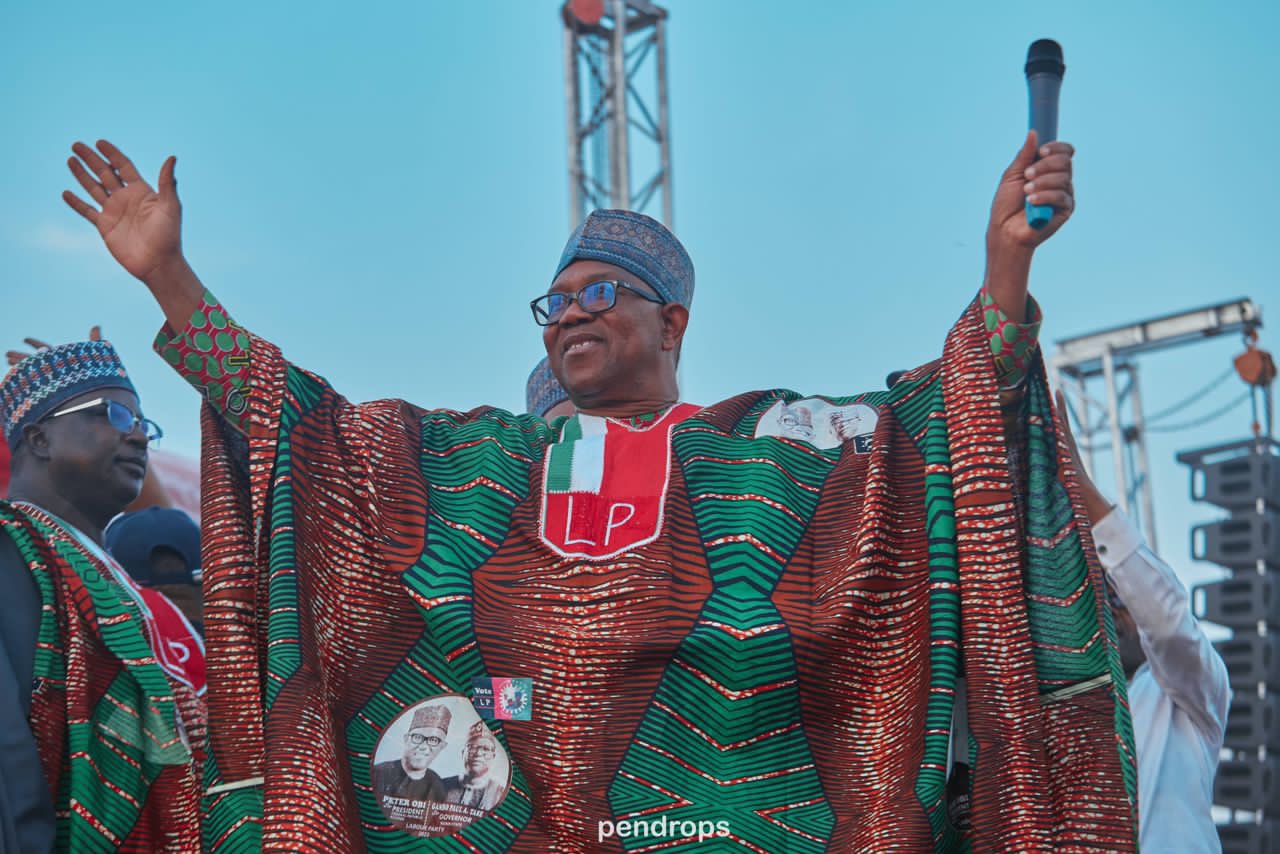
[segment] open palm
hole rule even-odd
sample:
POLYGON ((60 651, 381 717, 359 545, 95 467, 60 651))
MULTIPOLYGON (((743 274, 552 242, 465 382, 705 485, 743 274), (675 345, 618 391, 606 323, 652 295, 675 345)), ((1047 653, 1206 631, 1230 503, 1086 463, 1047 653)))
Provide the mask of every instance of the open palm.
POLYGON ((153 189, 140 175, 132 162, 108 141, 99 140, 96 151, 83 143, 72 145, 76 156, 68 159, 68 167, 98 208, 68 190, 62 194, 66 203, 95 226, 113 257, 132 275, 144 280, 166 262, 181 257, 181 206, 177 196, 174 175, 175 157, 167 158, 160 171, 157 190, 153 189))

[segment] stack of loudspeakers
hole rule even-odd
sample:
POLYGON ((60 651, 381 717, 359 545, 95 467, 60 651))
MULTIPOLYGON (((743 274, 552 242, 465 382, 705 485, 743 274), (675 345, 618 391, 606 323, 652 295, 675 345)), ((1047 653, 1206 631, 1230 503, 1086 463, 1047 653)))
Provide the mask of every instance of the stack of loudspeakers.
POLYGON ((1192 557, 1219 565, 1230 572, 1229 577, 1194 588, 1197 616, 1233 630, 1232 638, 1215 643, 1228 669, 1233 695, 1224 742, 1225 752, 1214 785, 1214 803, 1231 811, 1231 822, 1218 825, 1224 854, 1250 854, 1280 851, 1280 571, 1280 446, 1274 439, 1253 439, 1180 453, 1176 458, 1191 467, 1191 497, 1228 511, 1227 517, 1192 528, 1192 557))

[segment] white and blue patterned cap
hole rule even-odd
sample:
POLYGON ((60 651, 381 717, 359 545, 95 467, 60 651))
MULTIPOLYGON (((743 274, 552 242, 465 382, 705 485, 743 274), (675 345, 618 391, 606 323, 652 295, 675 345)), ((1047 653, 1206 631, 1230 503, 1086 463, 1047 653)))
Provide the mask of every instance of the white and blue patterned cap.
POLYGON ((690 306, 693 296, 695 280, 693 263, 685 248, 670 230, 653 218, 633 211, 597 209, 570 235, 553 278, 576 260, 597 260, 616 265, 637 276, 656 291, 667 302, 690 306))
POLYGON ((107 341, 82 341, 39 350, 12 367, 0 385, 0 419, 3 423, 8 446, 12 450, 20 443, 25 425, 37 422, 69 399, 100 388, 118 388, 137 393, 114 349, 107 341))

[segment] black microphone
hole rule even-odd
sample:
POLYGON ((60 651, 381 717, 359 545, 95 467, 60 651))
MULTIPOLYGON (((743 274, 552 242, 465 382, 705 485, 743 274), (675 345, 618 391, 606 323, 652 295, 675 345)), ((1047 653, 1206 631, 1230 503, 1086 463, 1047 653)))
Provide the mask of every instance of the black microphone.
MULTIPOLYGON (((1065 69, 1062 48, 1055 40, 1041 38, 1030 45, 1025 66, 1029 98, 1029 127, 1036 131, 1038 144, 1042 145, 1057 139, 1059 93, 1065 69)), ((1053 215, 1053 207, 1046 205, 1033 205, 1028 202, 1026 206, 1026 215, 1028 223, 1032 228, 1041 229, 1048 225, 1053 215)))

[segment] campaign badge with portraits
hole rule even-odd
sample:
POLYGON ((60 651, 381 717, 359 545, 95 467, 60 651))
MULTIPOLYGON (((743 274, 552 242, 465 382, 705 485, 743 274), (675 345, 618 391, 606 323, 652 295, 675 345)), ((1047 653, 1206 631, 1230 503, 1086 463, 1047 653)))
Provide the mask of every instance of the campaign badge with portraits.
POLYGON ((387 728, 379 740, 371 764, 371 778, 374 798, 392 825, 415 836, 434 837, 452 834, 492 812, 504 800, 511 782, 511 764, 505 750, 476 711, 470 699, 458 694, 441 694, 408 707, 387 728))
POLYGON ((755 437, 772 436, 806 442, 821 450, 833 449, 849 442, 856 453, 869 453, 872 447, 872 440, 879 416, 876 408, 862 403, 836 405, 821 398, 805 398, 794 402, 778 401, 762 416, 756 427, 755 437))

